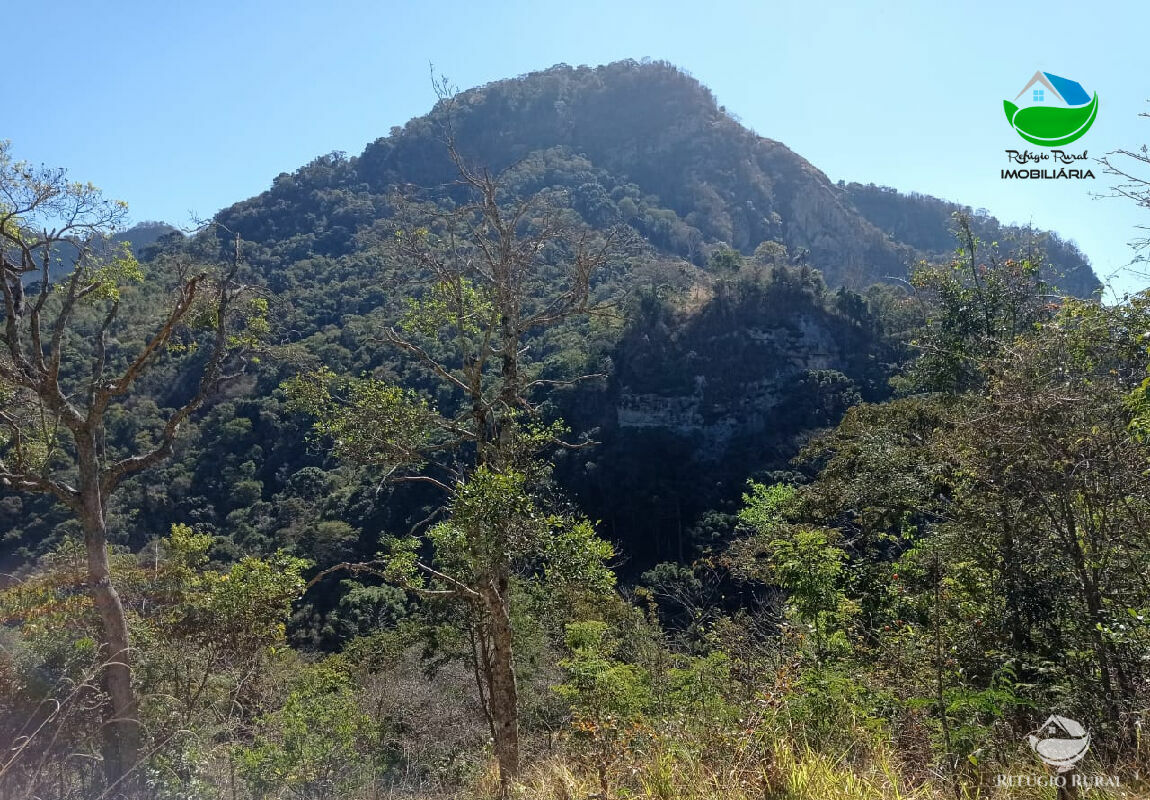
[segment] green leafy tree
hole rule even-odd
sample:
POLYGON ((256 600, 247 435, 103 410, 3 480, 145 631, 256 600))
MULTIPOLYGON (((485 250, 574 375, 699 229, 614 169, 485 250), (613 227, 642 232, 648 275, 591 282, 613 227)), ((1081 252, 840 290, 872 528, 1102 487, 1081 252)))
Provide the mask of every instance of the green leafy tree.
POLYGON ((306 670, 300 677, 283 706, 260 720, 254 743, 239 750, 240 771, 259 797, 281 797, 285 794, 300 800, 332 800, 347 796, 366 780, 362 765, 370 762, 372 752, 377 746, 378 733, 371 719, 359 706, 354 687, 348 676, 329 666, 321 665, 306 670))
POLYGON ((959 395, 904 398, 885 405, 852 408, 841 426, 808 451, 822 467, 818 479, 800 491, 792 514, 803 523, 837 528, 850 559, 846 595, 861 607, 869 633, 858 656, 875 660, 877 673, 902 676, 897 687, 902 696, 932 709, 951 766, 987 756, 985 736, 993 724, 1026 725, 1029 705, 1061 709, 1107 733, 1111 753, 1135 737, 1126 720, 1143 704, 1146 588, 1143 578, 1150 553, 1137 533, 1147 526, 1148 499, 1144 480, 1150 453, 1140 431, 1146 363, 1147 300, 1138 296, 1114 307, 1065 299, 1053 318, 998 345, 975 361, 980 387, 959 395))
POLYGON ((650 678, 640 667, 620 661, 615 657, 618 644, 611 636, 606 623, 598 621, 586 621, 567 625, 566 642, 571 656, 559 662, 566 678, 555 690, 571 705, 576 740, 585 760, 595 768, 603 798, 610 796, 609 773, 612 764, 624 756, 644 712, 652 703, 650 678))
MULTIPOLYGON (((133 681, 146 702, 141 705, 141 721, 150 734, 148 763, 142 768, 149 798, 197 797, 214 770, 229 763, 233 742, 249 733, 255 708, 269 700, 261 687, 277 665, 292 663, 285 642, 285 623, 305 584, 301 574, 309 563, 279 552, 266 558, 246 556, 226 569, 212 568, 207 560, 213 537, 176 524, 168 537, 155 540, 137 555, 117 550, 110 557, 110 573, 128 612, 133 635, 133 681)), ((0 622, 20 624, 10 641, 18 678, 8 689, 0 713, 0 729, 16 731, 33 719, 41 735, 22 737, 0 765, 0 795, 41 796, 86 783, 89 759, 76 756, 100 750, 101 713, 87 702, 98 681, 102 659, 97 646, 101 624, 92 599, 86 592, 85 552, 81 542, 68 540, 39 563, 22 581, 0 591, 0 622), (64 754, 72 755, 62 770, 43 768, 64 754)), ((99 784, 88 783, 85 794, 99 784)))
POLYGON ((796 489, 780 484, 769 486, 752 482, 750 492, 744 495, 740 520, 753 530, 753 537, 734 547, 732 552, 736 569, 745 576, 757 578, 787 590, 789 609, 796 619, 813 633, 816 660, 822 661, 834 650, 845 647, 844 632, 851 609, 843 590, 845 553, 837 544, 837 532, 831 529, 793 523, 788 517, 795 510, 796 489))
POLYGON ((986 378, 979 370, 986 357, 997 354, 1017 336, 1033 329, 1036 324, 1050 317, 1057 304, 1058 297, 1042 277, 1042 254, 1032 244, 1026 253, 1005 260, 998 255, 996 244, 986 245, 975 235, 969 215, 955 214, 960 246, 949 264, 941 266, 920 264, 912 272, 911 281, 921 312, 921 329, 911 345, 919 351, 909 375, 911 389, 957 393, 980 387, 986 378))
POLYGON ((540 375, 541 362, 530 357, 543 332, 607 310, 592 297, 592 280, 618 253, 616 233, 598 234, 578 224, 544 195, 510 201, 500 177, 469 166, 451 143, 449 150, 469 199, 449 211, 403 202, 385 253, 413 282, 406 307, 382 337, 437 383, 447 400, 442 408, 425 396, 372 377, 340 383, 330 372, 301 376, 287 385, 296 408, 316 416, 316 431, 331 440, 338 457, 377 470, 389 481, 429 483, 445 492, 447 519, 429 529, 422 540, 396 539, 385 562, 338 567, 378 572, 419 592, 461 600, 469 610, 483 704, 489 718, 504 793, 519 772, 519 723, 511 608, 515 576, 587 580, 592 588, 610 585, 611 575, 602 565, 612 552, 586 521, 573 514, 551 512, 542 492, 549 470, 539 456, 551 447, 564 446, 560 424, 543 425, 537 401, 540 392, 560 381, 540 375), (424 541, 435 555, 425 559, 424 541))
POLYGON ((1053 656, 1073 677, 1080 699, 1104 719, 1114 724, 1136 700, 1141 665, 1135 651, 1145 631, 1136 618, 1146 599, 1142 576, 1150 553, 1134 532, 1145 528, 1150 500, 1144 482, 1150 451, 1139 438, 1129 396, 1141 378, 1147 360, 1142 340, 1150 320, 1144 300, 1111 308, 1069 301, 1055 320, 990 362, 993 376, 986 399, 969 409, 966 425, 957 425, 940 447, 951 447, 958 464, 955 500, 949 516, 965 528, 965 546, 984 546, 986 560, 999 566, 1006 618, 1002 621, 1016 649, 1053 656))
POLYGON ((101 618, 102 681, 108 696, 104 764, 109 790, 132 793, 134 780, 130 776, 140 760, 139 710, 131 676, 132 651, 127 617, 109 571, 107 516, 109 499, 126 479, 168 459, 181 426, 239 364, 253 332, 253 310, 245 289, 235 282, 238 259, 222 271, 201 270, 183 262, 167 264, 175 274, 161 277, 167 297, 153 301, 164 310, 149 333, 142 333, 139 319, 121 319, 122 300, 145 275, 129 250, 109 247, 108 238, 127 213, 125 204, 105 200, 93 185, 68 182, 63 172, 12 161, 6 144, 0 147, 0 289, 3 293, 3 330, 0 334, 0 485, 12 491, 47 493, 73 514, 83 527, 90 591, 101 618), (206 341, 206 358, 193 359, 199 375, 192 393, 167 415, 135 451, 109 447, 105 432, 107 416, 132 397, 142 376, 181 348, 186 356, 199 339, 206 341))

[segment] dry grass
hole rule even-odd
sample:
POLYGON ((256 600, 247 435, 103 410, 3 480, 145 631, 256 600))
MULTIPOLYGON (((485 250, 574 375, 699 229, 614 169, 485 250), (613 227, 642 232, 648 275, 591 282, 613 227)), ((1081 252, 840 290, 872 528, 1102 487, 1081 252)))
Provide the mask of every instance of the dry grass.
MULTIPOLYGON (((633 763, 616 776, 618 781, 612 792, 612 798, 652 800, 941 800, 946 796, 930 787, 908 788, 895 774, 889 761, 878 761, 861 770, 810 751, 799 751, 780 744, 773 749, 773 756, 757 763, 741 762, 723 764, 707 763, 667 749, 646 763, 633 763)), ((562 759, 553 759, 531 767, 515 795, 522 800, 579 800, 602 797, 596 781, 589 776, 581 775, 562 759)), ((471 796, 477 799, 494 797, 494 775, 486 777, 475 787, 471 796)))
MULTIPOLYGON (((595 775, 559 754, 529 766, 515 792, 515 800, 1009 800, 1056 800, 1056 790, 1046 787, 981 789, 961 786, 957 792, 944 781, 934 780, 912 784, 903 777, 898 761, 889 751, 873 750, 863 758, 834 757, 780 739, 763 748, 748 746, 719 761, 702 757, 685 742, 662 738, 656 746, 612 766, 610 793, 604 798, 595 775)), ((1081 792, 1080 800, 1131 800, 1150 797, 1144 786, 1127 784, 1121 788, 1081 792)), ((482 775, 461 797, 467 800, 487 800, 498 796, 498 778, 493 768, 482 775)), ((1019 768, 1019 774, 1042 775, 1041 769, 1027 763, 1019 768)))

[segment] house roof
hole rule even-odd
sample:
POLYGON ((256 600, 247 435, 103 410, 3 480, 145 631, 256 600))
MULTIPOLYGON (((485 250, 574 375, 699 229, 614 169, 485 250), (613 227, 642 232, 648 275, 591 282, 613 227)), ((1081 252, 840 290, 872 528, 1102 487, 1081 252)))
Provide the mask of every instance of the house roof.
POLYGON ((1043 73, 1054 86, 1058 93, 1066 103, 1073 106, 1084 105, 1090 102, 1091 97, 1078 82, 1048 73, 1043 73))
POLYGON ((1039 730, 1043 730, 1050 726, 1058 728, 1072 738, 1080 738, 1088 735, 1087 732, 1080 723, 1072 719, 1058 715, 1051 715, 1039 730))
POLYGON ((1037 71, 1015 98, 1015 102, 1037 83, 1044 87, 1060 100, 1068 105, 1075 106, 1090 103, 1091 97, 1078 82, 1045 72, 1037 71))

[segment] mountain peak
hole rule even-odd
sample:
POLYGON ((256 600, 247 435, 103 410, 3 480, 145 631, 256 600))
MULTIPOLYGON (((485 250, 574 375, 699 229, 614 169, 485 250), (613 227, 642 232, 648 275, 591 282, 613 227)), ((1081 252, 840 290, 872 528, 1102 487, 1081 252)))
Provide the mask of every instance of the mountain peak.
MULTIPOLYGON (((703 266, 714 247, 727 246, 748 254, 765 241, 779 242, 823 271, 829 284, 855 287, 903 276, 918 259, 943 257, 952 251, 951 214, 965 207, 933 199, 914 196, 880 194, 833 183, 825 174, 781 143, 755 134, 720 107, 711 91, 689 73, 665 61, 627 60, 596 67, 561 65, 465 90, 367 146, 360 157, 343 162, 320 159, 291 176, 281 176, 268 195, 287 194, 273 204, 351 201, 299 192, 304 187, 356 194, 354 214, 343 208, 300 208, 300 227, 265 221, 249 226, 251 235, 313 234, 325 241, 326 253, 348 252, 358 226, 372 224, 370 209, 382 209, 386 195, 397 185, 442 186, 451 184, 457 176, 444 144, 449 129, 463 158, 498 172, 516 164, 522 189, 562 186, 591 225, 629 224, 664 254, 703 266), (333 229, 312 231, 317 219, 333 229), (918 229, 907 219, 919 219, 929 230, 918 229), (522 166, 530 158, 539 164, 522 166)), ((1066 277, 1063 288, 1083 295, 1099 286, 1081 253, 1055 237, 1047 237, 1058 252, 1050 254, 1066 277)), ((235 225, 257 212, 258 198, 221 213, 235 225)), ((1000 230, 998 222, 986 217, 984 227, 1000 230)))

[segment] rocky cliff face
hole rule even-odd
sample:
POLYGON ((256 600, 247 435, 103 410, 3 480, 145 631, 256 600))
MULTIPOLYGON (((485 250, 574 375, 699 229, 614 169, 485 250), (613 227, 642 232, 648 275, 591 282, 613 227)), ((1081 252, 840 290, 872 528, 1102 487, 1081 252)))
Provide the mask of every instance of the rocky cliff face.
POLYGON ((623 432, 637 428, 659 428, 679 436, 700 438, 701 444, 697 454, 700 461, 711 462, 723 459, 734 439, 755 438, 770 434, 777 411, 803 376, 829 371, 852 370, 837 331, 817 314, 807 312, 782 320, 759 320, 755 324, 688 337, 681 344, 691 385, 690 392, 670 394, 641 390, 644 380, 631 385, 621 377, 615 402, 616 425, 623 432))
POLYGON ((654 311, 638 318, 615 351, 613 377, 598 393, 586 392, 561 411, 576 429, 593 430, 601 445, 566 461, 561 475, 593 516, 628 533, 629 540, 650 543, 651 551, 634 550, 638 560, 668 557, 666 533, 670 525, 687 537, 702 512, 737 502, 748 476, 788 469, 802 439, 813 429, 834 425, 852 403, 886 397, 892 351, 868 314, 850 313, 843 294, 826 293, 812 274, 804 281, 800 270, 790 269, 780 279, 763 286, 744 286, 691 312, 654 311))

